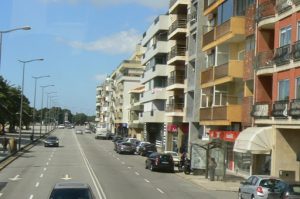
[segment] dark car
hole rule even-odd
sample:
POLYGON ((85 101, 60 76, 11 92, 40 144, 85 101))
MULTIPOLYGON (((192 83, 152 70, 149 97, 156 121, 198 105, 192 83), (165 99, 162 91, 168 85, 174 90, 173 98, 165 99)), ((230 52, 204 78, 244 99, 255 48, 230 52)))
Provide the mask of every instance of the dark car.
POLYGON ((146 169, 150 169, 152 171, 165 171, 174 172, 174 164, 173 159, 171 154, 165 154, 154 152, 153 154, 152 152, 146 160, 145 163, 145 167, 146 169))
POLYGON ((59 141, 58 137, 54 136, 51 136, 47 137, 44 141, 44 145, 45 147, 52 146, 59 147, 59 141))
POLYGON ((49 198, 50 199, 95 199, 95 198, 89 185, 84 183, 72 182, 64 182, 60 183, 57 183, 54 187, 49 198))
POLYGON ((117 151, 118 145, 123 142, 125 141, 122 140, 118 140, 114 142, 114 150, 117 151))
POLYGON ((121 142, 121 143, 117 145, 117 153, 123 154, 121 153, 134 154, 135 152, 135 145, 129 142, 121 142))
POLYGON ((112 137, 112 142, 115 142, 119 140, 123 140, 123 137, 115 135, 115 136, 112 137))
POLYGON ((147 156, 154 152, 157 152, 157 148, 156 148, 155 144, 146 144, 141 147, 140 148, 140 155, 145 156, 147 156))
POLYGON ((276 185, 274 189, 275 190, 273 193, 269 193, 269 198, 272 199, 278 199, 276 198, 285 199, 300 199, 300 182, 290 182, 282 181, 276 185), (276 193, 279 192, 280 194, 276 193))

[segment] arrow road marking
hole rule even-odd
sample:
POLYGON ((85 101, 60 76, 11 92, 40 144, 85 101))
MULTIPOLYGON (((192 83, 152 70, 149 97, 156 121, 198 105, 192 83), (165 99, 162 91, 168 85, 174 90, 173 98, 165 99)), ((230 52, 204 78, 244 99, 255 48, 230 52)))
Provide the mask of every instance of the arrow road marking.
POLYGON ((21 179, 23 178, 19 178, 19 175, 17 175, 13 178, 9 178, 9 180, 14 181, 16 181, 21 179))
POLYGON ((69 180, 73 178, 70 178, 68 174, 66 174, 64 178, 60 178, 64 180, 69 180))

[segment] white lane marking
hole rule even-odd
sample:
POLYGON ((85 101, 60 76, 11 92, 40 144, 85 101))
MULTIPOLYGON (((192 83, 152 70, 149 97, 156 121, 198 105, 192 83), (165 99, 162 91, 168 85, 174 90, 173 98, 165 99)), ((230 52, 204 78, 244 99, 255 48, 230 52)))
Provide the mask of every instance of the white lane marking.
POLYGON ((51 161, 51 158, 47 159, 50 161, 51 161))
POLYGON ((164 194, 164 193, 161 189, 157 188, 156 188, 160 193, 164 194))
POLYGON ((120 158, 116 158, 119 160, 120 160, 120 158))
POLYGON ((0 198, 3 194, 4 193, 0 193, 0 198))
POLYGON ((40 176, 41 179, 44 175, 43 172, 40 176))
POLYGON ((33 199, 34 196, 31 194, 29 198, 29 199, 33 199))
POLYGON ((139 176, 140 174, 137 172, 134 173, 139 176))
POLYGON ((144 179, 145 181, 145 182, 149 183, 150 181, 148 179, 144 179))
POLYGON ((47 162, 46 165, 49 165, 49 162, 47 162))
POLYGON ((48 169, 46 168, 42 169, 45 171, 48 169))
POLYGON ((131 169, 131 167, 126 167, 129 169, 131 169))
POLYGON ((68 174, 66 174, 64 178, 60 178, 64 180, 69 180, 73 178, 70 178, 68 174))
POLYGON ((78 140, 77 136, 73 135, 77 143, 78 147, 83 159, 87 169, 90 175, 97 192, 98 195, 100 199, 107 199, 102 187, 96 175, 87 158, 78 140))
POLYGON ((9 180, 14 181, 16 181, 21 179, 23 178, 19 178, 19 175, 17 175, 13 178, 9 178, 9 180))
POLYGON ((39 182, 37 182, 35 186, 36 187, 40 186, 39 185, 39 182))
POLYGON ((126 162, 122 162, 120 163, 124 165, 125 163, 126 162))

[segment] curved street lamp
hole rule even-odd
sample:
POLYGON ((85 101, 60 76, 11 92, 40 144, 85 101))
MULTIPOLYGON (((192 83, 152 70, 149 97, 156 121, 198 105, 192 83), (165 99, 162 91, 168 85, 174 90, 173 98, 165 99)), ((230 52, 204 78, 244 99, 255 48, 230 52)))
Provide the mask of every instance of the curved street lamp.
POLYGON ((0 29, 0 70, 1 68, 1 53, 2 49, 1 51, 2 47, 2 34, 3 34, 19 30, 31 30, 31 27, 29 26, 23 26, 25 27, 20 27, 12 29, 1 31, 0 29))

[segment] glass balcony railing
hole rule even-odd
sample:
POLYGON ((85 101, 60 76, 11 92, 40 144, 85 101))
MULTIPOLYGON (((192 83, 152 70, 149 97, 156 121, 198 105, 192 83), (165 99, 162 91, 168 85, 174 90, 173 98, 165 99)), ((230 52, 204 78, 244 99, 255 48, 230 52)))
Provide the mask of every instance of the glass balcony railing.
POLYGON ((184 81, 185 77, 183 76, 172 76, 174 77, 169 77, 168 80, 168 86, 170 86, 176 84, 184 84, 184 81))
POLYGON ((258 52, 258 54, 255 59, 255 65, 256 69, 257 69, 273 66, 273 62, 274 52, 273 50, 268 50, 270 51, 258 52))
POLYGON ((274 61, 277 66, 286 64, 290 62, 291 49, 291 45, 289 44, 282 46, 276 49, 275 54, 274 61))

